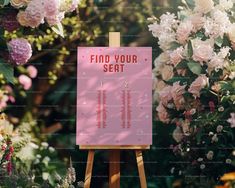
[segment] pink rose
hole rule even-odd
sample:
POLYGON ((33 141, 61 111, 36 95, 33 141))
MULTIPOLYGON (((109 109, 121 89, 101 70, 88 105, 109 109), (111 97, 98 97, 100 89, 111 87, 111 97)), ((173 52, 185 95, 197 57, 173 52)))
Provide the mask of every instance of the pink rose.
POLYGON ((195 98, 198 97, 200 97, 200 93, 201 89, 206 87, 207 86, 209 81, 208 79, 209 78, 205 76, 207 75, 201 75, 190 85, 190 89, 189 87, 188 92, 192 93, 195 98))
POLYGON ((204 62, 206 62, 212 58, 213 54, 213 48, 210 43, 210 41, 195 40, 194 42, 193 40, 193 60, 196 61, 200 62, 202 64, 204 62))
POLYGON ((159 93, 160 102, 166 106, 167 106, 168 102, 172 100, 172 96, 171 91, 172 86, 167 86, 163 88, 159 93))
POLYGON ((185 87, 187 86, 182 86, 178 83, 180 82, 175 82, 172 87, 171 90, 171 95, 173 99, 175 105, 177 109, 177 110, 182 109, 183 105, 185 102, 183 95, 185 92, 185 87))
POLYGON ((169 123, 169 120, 170 122, 168 111, 167 113, 166 109, 161 102, 160 102, 157 108, 156 109, 158 113, 158 116, 160 120, 161 121, 165 123, 169 123))
POLYGON ((191 21, 187 20, 189 21, 181 22, 178 28, 176 33, 177 39, 178 40, 180 44, 185 44, 189 37, 189 36, 191 33, 193 29, 193 25, 192 25, 191 21))
POLYGON ((172 52, 170 53, 170 57, 171 65, 172 63, 175 67, 178 63, 180 63, 183 58, 183 56, 184 48, 182 47, 180 47, 178 48, 172 52))
POLYGON ((28 73, 31 78, 35 78, 36 77, 38 72, 36 68, 33 66, 31 65, 27 67, 27 69, 28 73))
POLYGON ((24 75, 20 75, 18 79, 20 84, 22 85, 25 90, 29 90, 32 85, 32 81, 31 78, 27 77, 29 76, 24 75))

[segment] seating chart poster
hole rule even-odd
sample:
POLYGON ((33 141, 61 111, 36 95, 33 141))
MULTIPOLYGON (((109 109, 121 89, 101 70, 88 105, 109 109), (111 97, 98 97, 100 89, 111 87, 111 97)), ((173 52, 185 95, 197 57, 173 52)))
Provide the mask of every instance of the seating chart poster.
POLYGON ((77 124, 76 141, 77 145, 152 145, 152 47, 78 47, 77 82, 77 124))

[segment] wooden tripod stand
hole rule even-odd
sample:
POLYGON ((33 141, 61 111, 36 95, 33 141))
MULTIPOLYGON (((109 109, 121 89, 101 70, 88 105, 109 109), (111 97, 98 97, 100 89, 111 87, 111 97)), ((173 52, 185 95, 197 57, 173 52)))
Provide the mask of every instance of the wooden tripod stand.
MULTIPOLYGON (((109 188, 120 188, 120 151, 123 150, 134 150, 139 174, 141 188, 147 188, 146 178, 144 168, 144 163, 143 159, 142 150, 149 149, 150 147, 149 145, 131 146, 112 146, 114 145, 106 146, 100 146, 80 145, 80 149, 84 150, 88 150, 88 154, 86 170, 84 188, 90 188, 92 174, 92 170, 94 161, 95 150, 108 150, 109 152, 109 188)), ((120 33, 118 32, 110 32, 109 35, 109 46, 112 47, 120 47, 120 33)))
POLYGON ((149 149, 149 146, 117 146, 116 148, 113 146, 101 146, 103 147, 93 146, 95 147, 90 146, 90 150, 86 145, 85 148, 80 146, 80 149, 88 149, 88 154, 86 170, 84 188, 90 188, 92 173, 92 167, 93 169, 95 150, 98 149, 105 149, 109 150, 109 188, 120 188, 120 151, 123 150, 134 150, 139 174, 141 188, 147 188, 146 178, 145 174, 143 157, 142 152, 143 149, 149 149))

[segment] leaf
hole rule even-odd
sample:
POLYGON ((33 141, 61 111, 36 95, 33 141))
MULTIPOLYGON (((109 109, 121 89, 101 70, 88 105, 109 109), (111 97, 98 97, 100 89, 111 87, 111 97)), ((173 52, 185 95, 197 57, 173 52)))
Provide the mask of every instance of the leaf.
POLYGON ((175 68, 178 69, 183 69, 187 68, 187 65, 188 61, 186 60, 182 60, 181 62, 177 64, 175 68))
POLYGON ((189 81, 189 78, 187 77, 174 77, 169 80, 165 82, 167 83, 170 84, 172 84, 179 81, 179 82, 183 84, 184 83, 189 81))
POLYGON ((0 6, 5 6, 9 4, 10 0, 0 0, 0 6))
POLYGON ((219 38, 218 36, 215 40, 215 44, 219 47, 222 47, 223 43, 223 38, 219 36, 219 38))
POLYGON ((188 56, 191 57, 192 57, 193 53, 193 49, 191 39, 188 43, 188 56))
POLYGON ((61 23, 58 23, 58 24, 52 27, 52 29, 54 32, 62 37, 64 37, 63 27, 61 23))
POLYGON ((170 46, 170 50, 174 50, 181 46, 179 43, 175 42, 171 42, 170 46))
POLYGON ((7 82, 12 83, 14 83, 14 71, 13 67, 9 64, 4 62, 4 60, 0 59, 0 73, 3 74, 4 77, 6 78, 7 82))
POLYGON ((192 72, 197 75, 200 75, 202 71, 202 68, 200 64, 196 62, 189 62, 187 65, 191 72, 192 72))

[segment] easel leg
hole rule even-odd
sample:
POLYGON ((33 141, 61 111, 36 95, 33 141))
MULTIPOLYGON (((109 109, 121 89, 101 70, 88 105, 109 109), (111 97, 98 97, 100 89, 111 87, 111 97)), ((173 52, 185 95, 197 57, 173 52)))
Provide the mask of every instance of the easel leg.
POLYGON ((141 150, 136 150, 135 152, 137 164, 139 175, 140 180, 141 188, 147 188, 146 178, 145 174, 144 165, 143 159, 142 152, 141 150))
POLYGON ((84 188, 90 188, 92 174, 92 170, 93 166, 94 158, 95 151, 94 150, 90 150, 89 149, 88 154, 86 169, 85 180, 84 184, 84 188))
POLYGON ((109 155, 109 188, 120 188, 120 150, 110 150, 109 153, 110 157, 109 155))

